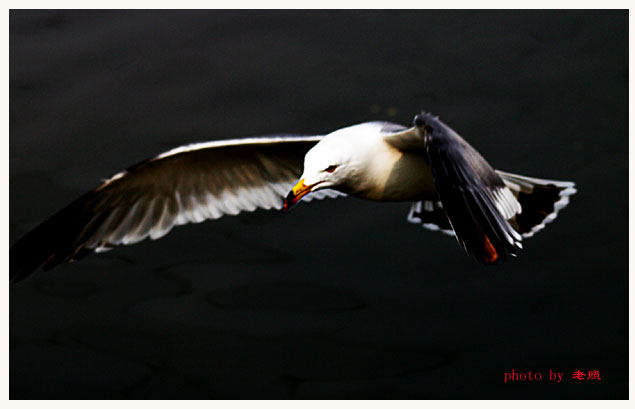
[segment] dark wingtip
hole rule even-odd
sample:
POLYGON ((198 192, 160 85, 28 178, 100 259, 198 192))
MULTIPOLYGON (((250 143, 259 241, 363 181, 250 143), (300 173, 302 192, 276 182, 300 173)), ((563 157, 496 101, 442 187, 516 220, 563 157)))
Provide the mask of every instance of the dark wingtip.
POLYGON ((9 275, 10 281, 17 283, 25 279, 41 267, 45 270, 49 270, 66 260, 77 252, 76 240, 86 222, 89 215, 83 211, 85 202, 89 197, 90 193, 81 197, 40 224, 22 237, 10 247, 10 267, 9 275))
POLYGON ((10 248, 10 260, 9 277, 10 281, 17 283, 23 280, 35 271, 42 263, 37 261, 35 261, 37 257, 29 257, 27 246, 24 245, 24 240, 30 236, 28 235, 19 241, 10 248))

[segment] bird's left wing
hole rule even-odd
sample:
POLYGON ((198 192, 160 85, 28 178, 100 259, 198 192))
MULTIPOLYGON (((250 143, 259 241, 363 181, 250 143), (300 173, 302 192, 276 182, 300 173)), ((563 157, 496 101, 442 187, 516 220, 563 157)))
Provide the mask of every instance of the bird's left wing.
POLYGON ((428 164, 432 173, 436 189, 450 224, 460 245, 482 263, 491 264, 505 259, 507 254, 515 255, 518 249, 522 248, 520 234, 514 230, 508 220, 521 211, 520 205, 499 175, 479 153, 449 127, 436 117, 426 114, 420 114, 415 119, 415 127, 389 136, 387 140, 400 149, 420 152, 428 164))
MULTIPOLYGON (((257 209, 280 209, 285 195, 300 175, 305 153, 320 140, 322 136, 288 136, 254 138, 193 144, 174 149, 133 166, 115 175, 73 202, 28 233, 10 248, 10 279, 21 280, 40 266, 47 270, 66 260, 78 259, 94 251, 105 251, 115 246, 135 243, 149 237, 155 240, 165 235, 176 225, 195 223, 257 209)), ((318 198, 334 195, 331 190, 312 195, 318 198)))

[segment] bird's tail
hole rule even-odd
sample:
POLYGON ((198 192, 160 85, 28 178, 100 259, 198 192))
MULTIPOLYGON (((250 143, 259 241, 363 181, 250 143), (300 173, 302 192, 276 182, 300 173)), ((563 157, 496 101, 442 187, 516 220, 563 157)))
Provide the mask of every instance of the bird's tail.
POLYGON ((510 219, 510 224, 525 238, 531 237, 556 218, 559 211, 568 205, 570 196, 576 193, 574 182, 541 179, 523 176, 500 171, 496 171, 521 205, 522 212, 510 219))
MULTIPOLYGON (((523 176, 500 171, 496 171, 514 195, 521 206, 521 213, 513 216, 509 221, 513 228, 525 238, 530 237, 556 218, 559 211, 568 205, 570 196, 576 193, 575 184, 572 182, 541 179, 523 176)), ((445 233, 454 236, 454 232, 440 201, 431 201, 425 200, 412 204, 408 220, 413 223, 422 224, 424 228, 445 233)))

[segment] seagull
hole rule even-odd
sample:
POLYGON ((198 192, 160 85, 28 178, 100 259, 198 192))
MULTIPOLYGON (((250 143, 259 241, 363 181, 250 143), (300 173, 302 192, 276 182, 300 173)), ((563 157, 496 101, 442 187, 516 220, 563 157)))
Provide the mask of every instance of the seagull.
POLYGON ((111 177, 40 224, 10 247, 10 281, 19 282, 40 267, 46 271, 65 261, 75 261, 95 252, 107 251, 119 245, 129 245, 148 238, 155 240, 164 236, 175 226, 261 209, 288 210, 302 200, 350 196, 374 201, 412 202, 407 221, 453 236, 465 251, 484 265, 495 264, 519 253, 523 238, 530 237, 554 219, 576 191, 574 182, 533 178, 496 170, 466 141, 436 116, 423 112, 416 115, 411 128, 392 123, 376 121, 346 127, 322 136, 286 135, 215 141, 181 146, 139 163, 111 177))

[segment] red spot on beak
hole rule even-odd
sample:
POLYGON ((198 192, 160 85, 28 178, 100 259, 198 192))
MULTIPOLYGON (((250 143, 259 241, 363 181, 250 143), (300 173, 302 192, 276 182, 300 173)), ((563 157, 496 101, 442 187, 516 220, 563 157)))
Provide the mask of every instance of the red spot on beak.
POLYGON ((300 179, 297 183, 292 189, 289 193, 285 199, 283 206, 283 210, 286 211, 292 207, 300 201, 302 197, 303 197, 310 193, 316 185, 322 182, 320 182, 310 185, 305 185, 304 179, 300 179))

